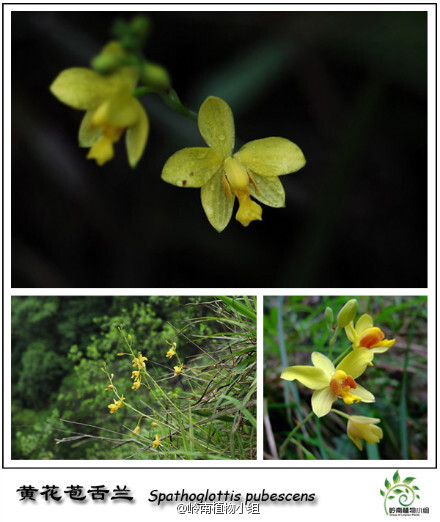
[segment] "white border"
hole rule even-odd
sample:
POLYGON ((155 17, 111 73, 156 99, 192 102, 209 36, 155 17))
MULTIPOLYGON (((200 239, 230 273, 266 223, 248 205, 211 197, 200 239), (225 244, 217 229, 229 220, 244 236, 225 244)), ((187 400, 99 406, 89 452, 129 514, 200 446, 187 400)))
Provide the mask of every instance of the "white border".
MULTIPOLYGON (((426 11, 428 15, 428 235, 428 273, 429 289, 333 289, 313 288, 287 289, 283 288, 187 289, 166 288, 162 289, 103 289, 99 288, 77 289, 66 288, 50 289, 11 289, 11 139, 9 131, 4 134, 4 248, 4 333, 5 343, 4 348, 5 376, 4 417, 5 423, 3 427, 5 450, 11 447, 10 433, 10 403, 11 399, 10 380, 11 349, 10 306, 11 296, 30 295, 258 295, 258 393, 258 452, 257 461, 186 461, 182 463, 163 461, 159 463, 146 461, 86 461, 26 461, 13 461, 5 455, 4 467, 31 468, 149 468, 240 468, 245 469, 276 468, 432 468, 436 462, 435 425, 437 404, 435 395, 436 369, 433 363, 436 359, 435 297, 436 281, 436 267, 434 262, 436 250, 435 221, 436 214, 435 173, 436 164, 435 117, 436 113, 435 82, 435 4, 335 5, 285 4, 253 5, 244 3, 236 5, 201 4, 173 5, 144 4, 147 11, 201 11, 205 10, 228 11, 246 10, 253 11, 426 11), (428 460, 392 461, 337 461, 337 466, 331 461, 264 461, 262 457, 263 435, 262 419, 263 393, 262 385, 263 381, 263 297, 266 295, 428 295, 428 303, 428 460)), ((4 72, 6 80, 11 78, 11 12, 16 11, 87 11, 102 10, 104 5, 106 11, 142 11, 142 5, 128 4, 111 5, 103 3, 88 5, 58 4, 54 3, 49 5, 4 5, 4 72)), ((4 84, 4 129, 11 129, 11 83, 7 80, 4 84)), ((423 175, 416 171, 413 175, 423 175)))

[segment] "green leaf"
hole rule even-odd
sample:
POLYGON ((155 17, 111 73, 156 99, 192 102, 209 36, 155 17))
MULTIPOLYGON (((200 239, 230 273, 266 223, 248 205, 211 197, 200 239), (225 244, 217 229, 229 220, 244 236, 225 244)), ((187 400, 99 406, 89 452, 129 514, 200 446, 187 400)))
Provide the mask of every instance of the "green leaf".
POLYGON ((394 492, 399 494, 402 493, 403 493, 403 491, 399 489, 395 489, 394 492))
POLYGON ((391 485, 391 483, 387 480, 389 479, 386 479, 384 485, 385 483, 385 487, 387 488, 388 491, 390 489, 391 485))
POLYGON ((394 484, 398 483, 400 480, 400 476, 397 470, 393 476, 393 480, 394 484))
POLYGON ((388 499, 393 499, 396 497, 394 496, 389 496, 388 499))
POLYGON ((420 499, 419 495, 416 495, 416 498, 420 499))
POLYGON ((417 486, 415 485, 411 487, 415 490, 419 490, 421 489, 417 486))
POLYGON ((224 302, 233 309, 240 314, 243 315, 254 322, 256 322, 257 318, 256 314, 251 308, 244 305, 239 301, 226 296, 218 296, 218 298, 224 302))
POLYGON ((380 490, 380 494, 383 496, 385 496, 385 492, 382 490, 380 490))
POLYGON ((408 484, 409 484, 416 479, 413 477, 408 477, 404 479, 403 482, 403 483, 408 484))

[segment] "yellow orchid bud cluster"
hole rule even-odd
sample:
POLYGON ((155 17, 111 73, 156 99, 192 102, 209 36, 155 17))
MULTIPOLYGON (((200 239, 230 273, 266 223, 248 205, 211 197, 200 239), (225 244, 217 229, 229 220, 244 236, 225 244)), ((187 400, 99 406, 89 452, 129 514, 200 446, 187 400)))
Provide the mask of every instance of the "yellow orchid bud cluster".
POLYGON ((173 154, 164 165, 161 178, 168 183, 184 188, 200 188, 203 209, 211 225, 220 233, 231 220, 235 198, 239 205, 235 218, 245 227, 251 223, 262 219, 262 208, 255 200, 271 207, 279 208, 285 206, 285 192, 279 176, 296 172, 305 165, 305 157, 300 148, 290 140, 279 137, 271 137, 250 141, 234 154, 235 130, 232 110, 224 100, 214 96, 207 97, 196 114, 185 107, 170 84, 170 78, 166 69, 143 58, 139 48, 148 32, 145 23, 138 17, 130 24, 120 23, 115 33, 121 40, 108 43, 92 61, 92 69, 82 68, 72 68, 62 71, 52 83, 50 90, 60 101, 75 109, 85 111, 79 130, 79 146, 89 148, 87 158, 102 166, 114 157, 114 145, 125 133, 126 147, 129 165, 134 168, 139 163, 147 143, 150 127, 146 111, 138 100, 138 96, 151 93, 158 94, 168 106, 181 114, 197 121, 199 130, 208 147, 185 148, 173 154))
MULTIPOLYGON (((347 414, 338 410, 332 409, 333 404, 340 399, 347 405, 355 404, 360 402, 371 403, 375 401, 374 395, 358 383, 357 379, 362 376, 368 367, 373 365, 373 359, 376 354, 385 352, 394 345, 395 339, 387 340, 382 330, 374 325, 372 317, 367 314, 362 314, 354 325, 354 321, 357 312, 358 304, 356 299, 351 299, 342 307, 337 316, 337 324, 335 334, 330 342, 330 358, 319 352, 312 352, 312 366, 292 366, 283 370, 281 378, 290 381, 296 380, 313 390, 311 404, 313 413, 318 417, 326 416, 330 411, 339 415, 347 420, 347 433, 349 437, 359 450, 363 449, 362 439, 372 444, 380 442, 383 436, 383 430, 377 425, 381 419, 347 414), (331 349, 338 333, 343 328, 351 346, 340 356, 335 361, 331 361, 331 349)), ((333 319, 333 312, 328 306, 325 313, 327 323, 333 319)))

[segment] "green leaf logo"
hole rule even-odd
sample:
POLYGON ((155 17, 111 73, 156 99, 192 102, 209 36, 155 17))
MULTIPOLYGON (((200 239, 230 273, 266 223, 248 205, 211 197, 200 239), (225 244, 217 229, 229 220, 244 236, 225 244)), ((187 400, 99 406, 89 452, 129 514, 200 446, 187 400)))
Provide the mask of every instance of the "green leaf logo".
POLYGON ((415 485, 410 485, 415 479, 415 477, 407 477, 402 480, 397 469, 392 478, 393 484, 386 478, 384 483, 386 490, 386 492, 380 489, 380 494, 384 499, 384 508, 387 515, 388 515, 388 502, 393 500, 398 501, 399 505, 405 507, 411 506, 415 500, 421 497, 415 492, 421 489, 415 485))

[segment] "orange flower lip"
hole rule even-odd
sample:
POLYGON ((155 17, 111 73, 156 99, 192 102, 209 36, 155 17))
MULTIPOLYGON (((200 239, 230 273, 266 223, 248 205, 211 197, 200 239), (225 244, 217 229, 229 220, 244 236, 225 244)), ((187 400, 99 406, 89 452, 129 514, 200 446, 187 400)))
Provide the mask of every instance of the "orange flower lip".
POLYGON ((380 329, 376 327, 366 329, 364 333, 359 342, 360 346, 366 348, 371 348, 378 344, 384 339, 385 335, 380 329))
POLYGON ((354 379, 349 375, 343 374, 343 372, 336 372, 334 377, 331 380, 329 385, 331 390, 336 396, 342 397, 348 393, 352 389, 356 388, 356 384, 354 379))

